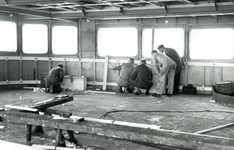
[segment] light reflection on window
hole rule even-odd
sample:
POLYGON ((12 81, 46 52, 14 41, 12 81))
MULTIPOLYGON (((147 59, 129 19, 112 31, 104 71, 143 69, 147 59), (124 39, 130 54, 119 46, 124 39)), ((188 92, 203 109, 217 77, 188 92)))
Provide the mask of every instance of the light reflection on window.
POLYGON ((97 37, 98 45, 98 52, 99 56, 104 56, 108 55, 113 56, 136 56, 137 54, 137 49, 138 45, 137 38, 137 30, 136 28, 132 28, 128 27, 130 28, 100 28, 98 31, 98 39, 97 37))
POLYGON ((40 24, 24 24, 22 28, 22 33, 23 51, 25 53, 35 53, 42 54, 47 53, 48 49, 48 30, 46 25, 40 24))
POLYGON ((190 53, 190 58, 193 59, 232 59, 233 55, 233 42, 234 38, 233 36, 234 34, 233 29, 229 28, 224 28, 226 29, 192 29, 190 32, 190 40, 189 38, 190 44, 189 43, 190 53))
POLYGON ((77 52, 77 28, 74 26, 54 26, 52 30, 52 50, 54 54, 76 54, 77 52))
POLYGON ((17 49, 17 35, 16 24, 13 22, 4 21, 0 21, 0 51, 15 52, 17 49))

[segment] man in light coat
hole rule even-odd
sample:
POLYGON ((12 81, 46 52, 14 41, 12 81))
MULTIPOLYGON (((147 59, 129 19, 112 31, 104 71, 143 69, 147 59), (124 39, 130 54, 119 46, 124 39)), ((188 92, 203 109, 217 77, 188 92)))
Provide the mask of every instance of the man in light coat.
POLYGON ((174 77, 176 68, 176 64, 172 59, 165 55, 155 50, 154 49, 151 53, 152 69, 153 74, 156 75, 156 79, 153 80, 156 80, 156 93, 151 96, 159 97, 163 94, 166 94, 166 86, 167 80, 168 78, 168 94, 167 94, 169 97, 173 94, 174 82, 174 77))

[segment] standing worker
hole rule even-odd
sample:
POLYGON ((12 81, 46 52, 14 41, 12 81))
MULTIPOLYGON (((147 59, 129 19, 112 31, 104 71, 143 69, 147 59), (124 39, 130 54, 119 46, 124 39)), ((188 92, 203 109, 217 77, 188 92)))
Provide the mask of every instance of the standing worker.
POLYGON ((181 71, 184 67, 185 65, 183 61, 177 52, 177 51, 171 48, 165 48, 164 45, 160 45, 159 44, 158 49, 161 53, 164 53, 169 57, 175 62, 177 66, 176 67, 174 81, 174 87, 173 94, 176 95, 177 95, 179 91, 180 77, 181 71))
POLYGON ((46 91, 50 93, 60 93, 62 90, 60 85, 60 81, 61 83, 64 77, 63 66, 62 64, 58 64, 58 66, 56 67, 51 69, 49 73, 45 78, 45 81, 46 91))
POLYGON ((118 89, 119 93, 123 93, 122 88, 123 87, 125 87, 128 92, 131 93, 132 93, 132 90, 129 85, 128 81, 130 77, 130 75, 131 75, 134 68, 134 59, 135 58, 131 57, 129 58, 127 63, 124 63, 120 65, 112 67, 109 68, 113 70, 118 70, 120 71, 119 75, 117 79, 118 89))
POLYGON ((152 72, 148 66, 146 66, 146 60, 144 57, 142 60, 141 58, 140 65, 136 66, 133 71, 130 77, 129 82, 131 89, 134 89, 135 86, 137 89, 137 93, 136 91, 135 95, 139 95, 141 93, 140 90, 141 89, 146 89, 145 95, 149 95, 149 91, 152 85, 152 72))
POLYGON ((167 93, 166 92, 166 82, 168 78, 168 91, 167 96, 171 96, 173 92, 174 84, 174 77, 176 68, 176 64, 172 59, 165 55, 161 53, 159 53, 155 50, 154 49, 151 53, 152 69, 153 74, 156 75, 156 79, 153 80, 156 80, 156 93, 151 96, 159 97, 163 94, 167 93))

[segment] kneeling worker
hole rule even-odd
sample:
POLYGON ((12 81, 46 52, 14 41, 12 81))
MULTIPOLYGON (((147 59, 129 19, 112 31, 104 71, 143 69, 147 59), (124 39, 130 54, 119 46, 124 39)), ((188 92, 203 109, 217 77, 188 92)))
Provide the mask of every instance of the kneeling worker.
POLYGON ((50 93, 60 93, 62 90, 60 85, 60 81, 61 83, 64 77, 63 66, 62 64, 58 64, 58 66, 54 68, 51 69, 49 73, 45 78, 45 81, 46 91, 50 93))
POLYGON ((113 70, 118 70, 120 71, 119 75, 117 79, 117 83, 119 87, 119 89, 118 87, 119 93, 123 93, 122 88, 123 87, 125 87, 128 92, 131 93, 132 93, 132 89, 130 89, 128 81, 131 74, 134 68, 134 59, 135 58, 131 57, 129 58, 127 63, 124 63, 120 65, 112 67, 109 68, 113 70))
POLYGON ((136 87, 137 89, 137 93, 136 91, 135 95, 139 95, 141 93, 140 90, 141 89, 146 89, 146 93, 144 94, 149 95, 149 91, 152 85, 152 72, 148 66, 146 66, 146 60, 144 57, 142 60, 141 58, 140 65, 136 66, 133 71, 130 77, 129 82, 131 88, 132 88, 136 87))

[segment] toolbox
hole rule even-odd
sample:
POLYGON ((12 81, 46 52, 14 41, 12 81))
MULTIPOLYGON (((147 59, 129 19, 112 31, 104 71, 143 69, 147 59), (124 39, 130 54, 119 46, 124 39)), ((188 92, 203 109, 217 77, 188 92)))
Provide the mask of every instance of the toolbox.
POLYGON ((61 83, 61 88, 66 89, 68 89, 72 91, 85 91, 87 87, 87 78, 83 76, 64 76, 63 81, 61 83))
POLYGON ((224 82, 216 82, 216 88, 218 93, 223 94, 231 94, 232 92, 232 83, 230 81, 226 81, 224 82))

